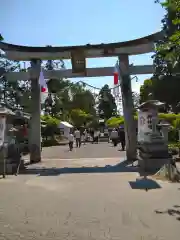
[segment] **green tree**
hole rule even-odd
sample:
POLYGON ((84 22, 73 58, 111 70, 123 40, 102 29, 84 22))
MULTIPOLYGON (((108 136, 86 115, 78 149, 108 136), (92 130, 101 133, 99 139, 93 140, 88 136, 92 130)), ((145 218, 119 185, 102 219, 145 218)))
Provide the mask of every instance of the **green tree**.
POLYGON ((89 90, 81 89, 81 91, 76 92, 73 97, 72 102, 72 108, 78 108, 92 115, 95 115, 96 114, 95 109, 95 101, 94 97, 90 91, 89 90))
MULTIPOLYGON (((96 115, 95 106, 95 100, 93 95, 90 91, 85 89, 85 85, 78 83, 73 83, 66 79, 58 78, 60 79, 51 79, 47 82, 48 88, 49 93, 45 101, 42 105, 42 110, 44 110, 47 115, 51 115, 53 117, 67 121, 70 120, 70 114, 73 109, 80 109, 84 112, 91 115, 96 115)), ((0 60, 0 76, 1 80, 0 89, 0 100, 1 104, 13 110, 19 109, 31 113, 31 86, 29 81, 20 81, 11 82, 7 80, 5 74, 6 72, 21 71, 26 71, 19 62, 13 61, 8 61, 2 58, 0 60)), ((64 63, 61 61, 56 61, 48 60, 47 62, 43 62, 42 65, 45 69, 50 70, 55 70, 59 69, 64 68, 64 63)))
POLYGON ((153 84, 152 79, 146 79, 143 84, 140 88, 140 103, 142 103, 150 99, 151 94, 153 94, 153 84))
POLYGON ((113 116, 113 115, 117 113, 117 107, 115 101, 115 99, 111 93, 111 91, 108 85, 104 85, 100 91, 99 94, 99 98, 98 111, 99 115, 103 114, 104 118, 108 119, 109 118, 113 116))
POLYGON ((122 124, 124 124, 124 117, 120 116, 121 117, 112 117, 110 118, 106 121, 106 125, 109 127, 118 127, 122 124))
POLYGON ((155 1, 160 3, 165 8, 166 12, 162 21, 163 26, 162 28, 164 35, 163 39, 162 39, 156 43, 156 51, 154 57, 153 56, 155 69, 154 76, 150 79, 145 81, 143 85, 140 90, 140 101, 143 102, 151 98, 157 99, 166 103, 166 108, 167 112, 170 109, 175 112, 178 112, 180 109, 180 97, 179 93, 180 85, 180 75, 177 73, 180 73, 180 57, 179 59, 180 53, 180 0, 166 0, 162 1, 155 1))
POLYGON ((89 114, 85 112, 80 109, 73 109, 70 114, 71 118, 71 119, 73 123, 76 127, 80 127, 86 125, 87 125, 87 123, 91 120, 92 116, 89 114))
POLYGON ((29 97, 27 97, 27 92, 28 94, 30 90, 30 86, 29 81, 14 81, 12 82, 7 79, 5 73, 20 70, 18 71, 23 71, 20 66, 19 62, 7 60, 2 58, 0 60, 0 68, 1 74, 0 81, 1 79, 0 90, 0 99, 1 105, 5 105, 4 106, 13 110, 19 109, 20 110, 24 110, 24 108, 29 104, 25 104, 29 101, 29 97))
MULTIPOLYGON (((95 101, 93 96, 91 92, 90 91, 85 89, 85 85, 80 83, 81 82, 75 83, 71 83, 68 79, 64 79, 60 78, 61 79, 51 79, 48 81, 48 85, 49 95, 47 98, 43 107, 44 111, 52 116, 57 117, 63 120, 69 120, 71 111, 74 109, 80 109, 86 113, 94 115, 95 113, 95 101)), ((55 64, 58 63, 49 59, 44 65, 45 69, 49 70, 53 70, 60 69, 65 67, 63 62, 61 61, 60 60, 60 65, 55 64)))
POLYGON ((45 125, 42 129, 42 133, 43 137, 47 138, 46 139, 46 141, 48 137, 51 137, 49 138, 54 139, 55 135, 58 134, 59 134, 59 130, 58 126, 60 122, 59 120, 55 118, 50 116, 51 115, 43 115, 45 116, 41 116, 41 120, 43 120, 45 124, 45 125))
MULTIPOLYGON (((69 83, 68 81, 63 81, 65 80, 61 78, 59 79, 49 79, 47 83, 48 87, 48 91, 49 93, 43 105, 42 104, 42 109, 47 113, 45 114, 49 114, 54 117, 62 117, 61 112, 62 114, 62 107, 63 103, 62 99, 64 95, 65 88, 67 88, 69 83)), ((46 70, 59 70, 59 67, 61 70, 62 65, 58 66, 56 61, 48 60, 49 61, 45 62, 44 67, 46 70)))
POLYGON ((160 3, 166 11, 166 13, 163 19, 162 18, 164 38, 161 40, 157 42, 157 44, 156 53, 154 57, 155 71, 155 75, 159 76, 160 75, 171 75, 174 73, 179 72, 180 68, 180 4, 179 0, 166 0, 162 1, 155 1, 160 3))

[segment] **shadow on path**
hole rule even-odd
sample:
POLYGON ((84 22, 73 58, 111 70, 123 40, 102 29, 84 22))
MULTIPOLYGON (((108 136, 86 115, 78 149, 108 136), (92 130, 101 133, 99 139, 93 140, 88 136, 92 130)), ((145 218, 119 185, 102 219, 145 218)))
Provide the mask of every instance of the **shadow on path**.
POLYGON ((161 211, 159 210, 155 210, 155 213, 158 214, 169 214, 167 215, 176 217, 176 220, 180 221, 180 206, 178 205, 174 205, 173 208, 172 208, 165 210, 161 211))
POLYGON ((156 189, 160 189, 161 187, 157 182, 144 176, 145 177, 138 179, 137 177, 136 181, 130 181, 129 183, 132 189, 147 190, 145 191, 156 189))
POLYGON ((86 173, 108 173, 127 172, 138 172, 139 168, 137 166, 133 166, 126 160, 122 162, 112 166, 111 165, 107 165, 102 167, 98 166, 90 167, 83 167, 85 166, 79 167, 73 167, 55 168, 56 167, 49 168, 38 166, 37 167, 33 166, 27 167, 28 168, 24 171, 20 173, 23 174, 33 174, 41 176, 56 176, 62 174, 72 174, 79 173, 77 174, 86 173))

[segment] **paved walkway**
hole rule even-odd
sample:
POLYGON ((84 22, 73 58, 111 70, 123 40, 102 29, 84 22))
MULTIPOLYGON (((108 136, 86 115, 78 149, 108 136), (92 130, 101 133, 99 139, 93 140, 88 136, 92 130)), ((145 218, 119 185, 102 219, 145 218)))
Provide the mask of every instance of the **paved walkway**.
MULTIPOLYGON (((125 153, 124 151, 120 151, 120 146, 116 147, 113 147, 111 143, 101 143, 97 144, 87 143, 86 145, 82 144, 81 148, 76 148, 75 146, 72 152, 69 151, 69 149, 68 145, 60 146, 47 147, 43 148, 42 155, 42 160, 49 159, 70 159, 89 158, 110 158, 114 157, 121 158, 125 158, 125 153)), ((29 160, 29 156, 24 156, 26 157, 24 158, 29 160)))
MULTIPOLYGON (((70 154, 59 161, 54 154, 52 159, 46 157, 42 163, 29 166, 28 175, 10 176, 6 179, 0 179, 1 200, 0 203, 0 239, 15 240, 27 239, 46 240, 55 240, 59 239, 68 240, 103 240, 107 239, 112 240, 121 240, 119 239, 136 240, 142 239, 151 240, 175 240, 179 239, 180 214, 180 185, 164 182, 148 180, 140 180, 136 167, 128 166, 124 163, 123 157, 116 156, 116 148, 112 150, 113 156, 108 155, 103 157, 103 152, 106 153, 108 149, 112 149, 107 144, 102 144, 98 146, 89 145, 70 154), (83 153, 85 148, 90 156, 84 157, 83 153), (97 152, 97 159, 95 153, 91 153, 92 149, 97 152), (82 158, 77 159, 77 156, 82 156, 82 158)), ((61 147, 62 154, 64 152, 61 147)))
POLYGON ((101 143, 97 144, 87 143, 86 145, 82 145, 81 148, 77 148, 75 147, 71 153, 69 150, 68 145, 64 146, 58 146, 46 148, 43 149, 42 156, 46 158, 56 158, 54 159, 61 158, 65 159, 67 158, 71 158, 69 159, 76 158, 98 158, 107 157, 105 158, 112 157, 120 157, 125 156, 125 152, 119 151, 117 151, 121 148, 119 147, 114 148, 111 143, 101 143))

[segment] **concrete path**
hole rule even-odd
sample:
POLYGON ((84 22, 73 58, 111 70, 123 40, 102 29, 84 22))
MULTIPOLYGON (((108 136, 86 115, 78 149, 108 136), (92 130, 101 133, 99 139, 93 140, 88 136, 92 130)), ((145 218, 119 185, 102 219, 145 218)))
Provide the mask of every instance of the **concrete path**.
MULTIPOLYGON (((68 145, 60 146, 47 147, 43 148, 42 153, 42 160, 47 159, 70 159, 89 158, 107 158, 112 157, 125 158, 125 151, 120 151, 120 146, 116 147, 113 147, 111 143, 101 143, 97 144, 87 143, 86 145, 82 144, 81 148, 76 148, 75 146, 72 152, 69 151, 69 149, 68 145)), ((26 156, 23 158, 29 161, 29 156, 26 156)))
POLYGON ((137 172, 137 168, 124 164, 124 157, 116 156, 116 149, 112 150, 113 156, 108 155, 103 157, 103 152, 108 153, 107 149, 113 149, 106 144, 102 144, 98 146, 87 146, 83 149, 79 149, 67 158, 58 159, 55 155, 50 159, 46 158, 42 163, 29 166, 28 174, 8 177, 0 180, 1 199, 0 202, 0 239, 15 240, 27 239, 46 240, 55 240, 59 239, 68 240, 106 240, 104 239, 117 240, 123 239, 130 240, 134 239, 137 240, 143 239, 150 240, 179 240, 180 212, 180 184, 173 184, 165 182, 148 180, 141 181, 137 172), (85 148, 89 154, 84 158, 85 148), (92 151, 97 151, 97 157, 92 151), (82 158, 77 159, 78 156, 82 156, 82 158))
POLYGON ((69 149, 68 145, 64 146, 58 146, 46 148, 43 149, 42 156, 45 158, 56 158, 54 159, 60 158, 64 159, 68 158, 72 159, 73 158, 98 158, 107 157, 105 158, 112 157, 120 157, 125 156, 125 152, 119 151, 117 151, 121 148, 119 147, 114 148, 111 143, 102 143, 96 144, 88 143, 85 145, 81 144, 81 148, 76 148, 75 146, 72 152, 69 151, 69 149))

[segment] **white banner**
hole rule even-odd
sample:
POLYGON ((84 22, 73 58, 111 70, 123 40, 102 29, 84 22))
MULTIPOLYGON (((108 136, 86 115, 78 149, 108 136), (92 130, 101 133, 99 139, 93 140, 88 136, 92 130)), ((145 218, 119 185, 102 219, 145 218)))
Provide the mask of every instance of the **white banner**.
POLYGON ((1 116, 0 117, 0 146, 2 146, 4 142, 5 134, 6 122, 6 118, 1 116))
POLYGON ((152 131, 152 113, 151 111, 143 112, 139 111, 138 114, 138 141, 146 141, 148 137, 147 134, 147 133, 151 133, 152 131))

